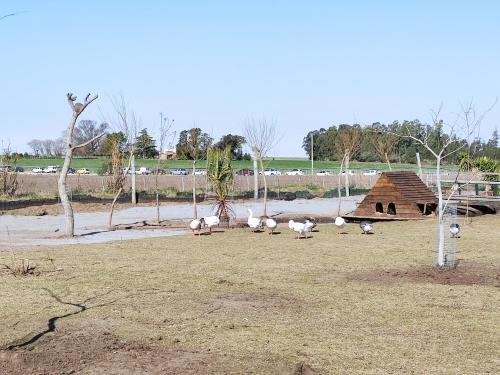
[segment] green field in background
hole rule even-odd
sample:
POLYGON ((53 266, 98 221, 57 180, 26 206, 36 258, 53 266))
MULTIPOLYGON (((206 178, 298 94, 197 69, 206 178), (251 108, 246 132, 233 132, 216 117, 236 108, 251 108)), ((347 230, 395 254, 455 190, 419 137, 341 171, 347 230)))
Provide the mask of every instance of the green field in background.
MULTIPOLYGON (((285 171, 290 169, 297 168, 305 170, 310 170, 312 163, 308 160, 303 160, 291 159, 283 160, 268 160, 264 161, 264 168, 274 168, 285 171)), ((22 158, 17 161, 17 165, 23 167, 28 171, 35 167, 45 167, 49 165, 54 165, 61 167, 63 163, 63 158, 22 158)), ((103 156, 98 158, 73 158, 70 166, 76 169, 81 168, 88 168, 94 173, 98 171, 106 160, 103 156)), ((375 169, 384 170, 388 169, 386 164, 378 162, 350 162, 350 169, 359 170, 375 169)), ((160 168, 164 169, 183 168, 192 168, 192 160, 166 160, 160 162, 160 168)), ((340 166, 340 161, 314 161, 314 170, 318 171, 322 169, 331 170, 338 170, 340 166)), ((156 168, 157 161, 153 159, 136 159, 136 168, 145 167, 156 168)), ((232 161, 233 169, 237 170, 243 168, 252 168, 252 162, 245 160, 232 161)), ((403 169, 414 170, 417 168, 415 164, 392 164, 393 169, 403 169)), ((206 160, 196 162, 197 168, 206 168, 206 160)), ((432 168, 432 165, 424 165, 423 168, 432 168)))

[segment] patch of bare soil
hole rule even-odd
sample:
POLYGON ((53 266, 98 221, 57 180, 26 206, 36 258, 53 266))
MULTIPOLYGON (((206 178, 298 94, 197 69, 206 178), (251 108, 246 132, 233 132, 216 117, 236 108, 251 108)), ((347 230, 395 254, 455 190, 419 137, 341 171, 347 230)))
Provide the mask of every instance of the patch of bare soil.
MULTIPOLYGON (((55 215, 60 215, 64 213, 61 204, 47 204, 43 205, 39 205, 9 210, 0 211, 0 215, 36 216, 55 215)), ((94 203, 72 202, 72 205, 75 212, 94 212, 107 211, 111 208, 111 203, 94 203)), ((133 207, 149 207, 156 205, 153 203, 142 203, 135 205, 131 203, 121 203, 116 206, 116 210, 120 210, 133 207)))
POLYGON ((238 293, 236 294, 226 294, 218 296, 214 299, 213 304, 218 309, 240 310, 247 309, 276 309, 281 308, 291 303, 291 301, 283 297, 275 295, 262 295, 249 293, 249 294, 238 293))
POLYGON ((0 351, 0 374, 72 374, 76 373, 93 374, 116 374, 149 373, 156 374, 173 373, 192 374, 207 373, 217 360, 215 356, 209 353, 179 350, 172 348, 162 348, 124 341, 120 339, 107 330, 89 326, 76 330, 59 330, 33 345, 18 348, 14 350, 6 350, 0 351))
POLYGON ((404 282, 427 283, 450 285, 479 285, 500 287, 500 266, 490 263, 483 263, 468 261, 461 261, 455 269, 442 269, 430 266, 423 266, 401 270, 375 270, 345 274, 342 278, 348 280, 370 282, 404 282))

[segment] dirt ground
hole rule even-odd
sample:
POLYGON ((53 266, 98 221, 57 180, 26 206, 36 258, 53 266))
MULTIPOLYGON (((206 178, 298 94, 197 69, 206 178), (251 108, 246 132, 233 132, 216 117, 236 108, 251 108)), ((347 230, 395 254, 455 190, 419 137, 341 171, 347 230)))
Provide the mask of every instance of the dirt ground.
MULTIPOLYGON (((62 215, 64 212, 61 204, 43 204, 45 205, 33 206, 10 210, 5 210, 0 212, 0 215, 32 216, 58 215, 62 215)), ((73 202, 72 206, 75 212, 91 212, 108 211, 111 205, 107 203, 93 203, 73 202)), ((117 205, 117 209, 121 210, 133 207, 151 207, 156 206, 152 203, 140 203, 136 205, 132 205, 131 203, 121 203, 117 205)))
POLYGON ((362 235, 356 223, 347 225, 346 234, 338 235, 332 226, 324 224, 306 240, 299 240, 283 225, 274 236, 241 229, 222 230, 210 236, 189 235, 97 244, 45 247, 23 252, 0 252, 0 264, 14 265, 21 257, 37 267, 33 275, 13 277, 7 270, 0 271, 0 374, 131 374, 135 373, 320 374, 474 374, 499 373, 500 301, 498 292, 500 275, 500 216, 482 216, 463 226, 461 238, 457 240, 460 262, 454 271, 437 270, 431 267, 434 221, 375 223, 374 235, 362 235))
MULTIPOLYGON (((108 224, 109 212, 105 210, 107 206, 91 204, 75 204, 75 238, 64 238, 65 221, 64 216, 59 213, 60 205, 51 205, 35 208, 15 210, 15 215, 6 215, 0 216, 0 251, 14 247, 18 249, 36 246, 101 243, 118 240, 126 240, 172 236, 182 234, 188 229, 188 224, 193 216, 192 204, 185 203, 163 203, 160 208, 160 214, 161 226, 156 225, 157 210, 154 205, 123 205, 118 206, 113 216, 113 230, 108 230, 108 224), (21 213, 32 213, 32 216, 21 215, 21 213)), ((324 199, 318 198, 309 200, 299 199, 290 202, 286 201, 273 200, 268 202, 268 214, 274 216, 278 220, 298 216, 302 218, 313 215, 318 218, 328 218, 332 219, 336 212, 339 203, 337 199, 324 199)), ((248 215, 247 209, 251 208, 256 216, 262 214, 262 202, 256 202, 252 201, 232 201, 232 208, 235 216, 234 225, 237 221, 246 223, 248 215)), ((341 212, 351 212, 363 196, 355 196, 342 199, 341 212)), ((198 205, 198 216, 214 215, 214 205, 210 202, 204 202, 198 205)))

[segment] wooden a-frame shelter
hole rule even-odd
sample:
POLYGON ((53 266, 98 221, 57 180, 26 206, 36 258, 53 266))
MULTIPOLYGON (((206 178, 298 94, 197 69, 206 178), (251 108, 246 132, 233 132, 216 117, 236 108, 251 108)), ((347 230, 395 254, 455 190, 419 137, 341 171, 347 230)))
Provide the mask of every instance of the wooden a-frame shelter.
POLYGON ((350 217, 385 220, 410 219, 422 219, 436 211, 437 201, 436 196, 422 181, 413 171, 392 171, 382 173, 371 190, 350 217))

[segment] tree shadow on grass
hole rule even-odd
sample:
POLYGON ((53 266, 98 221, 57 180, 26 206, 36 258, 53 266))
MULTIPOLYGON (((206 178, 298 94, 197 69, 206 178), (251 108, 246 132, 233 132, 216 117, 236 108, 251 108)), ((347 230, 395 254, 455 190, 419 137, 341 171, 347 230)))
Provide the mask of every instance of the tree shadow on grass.
POLYGON ((48 320, 47 327, 44 331, 38 333, 31 337, 28 335, 14 343, 12 343, 3 350, 14 350, 25 347, 36 342, 47 334, 55 331, 56 327, 56 321, 75 315, 81 314, 83 312, 91 309, 109 305, 117 301, 117 299, 105 303, 92 306, 87 306, 88 303, 98 298, 106 296, 114 290, 111 290, 105 293, 88 298, 81 303, 65 302, 48 288, 41 288, 49 293, 51 297, 61 304, 72 306, 77 308, 79 310, 65 314, 53 317, 48 320))

